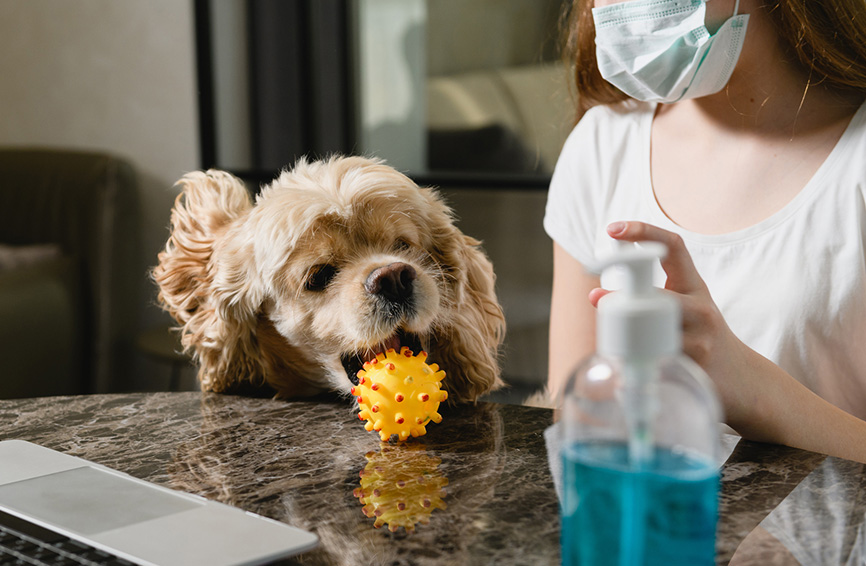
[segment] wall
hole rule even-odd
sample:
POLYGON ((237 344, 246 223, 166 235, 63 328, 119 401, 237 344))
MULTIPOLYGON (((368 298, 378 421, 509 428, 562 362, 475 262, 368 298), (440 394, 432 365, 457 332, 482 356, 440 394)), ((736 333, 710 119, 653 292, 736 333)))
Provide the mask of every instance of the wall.
MULTIPOLYGON (((134 165, 139 175, 143 230, 143 252, 139 259, 142 278, 155 262, 157 253, 165 244, 170 209, 175 193, 171 186, 184 173, 199 166, 193 13, 192 0, 76 0, 72 2, 48 0, 0 0, 0 146, 54 146, 109 151, 126 158, 134 165)), ((161 367, 145 360, 136 360, 129 378, 130 388, 162 387, 161 367)), ((168 321, 154 305, 154 286, 148 283, 139 298, 142 329, 168 321)))

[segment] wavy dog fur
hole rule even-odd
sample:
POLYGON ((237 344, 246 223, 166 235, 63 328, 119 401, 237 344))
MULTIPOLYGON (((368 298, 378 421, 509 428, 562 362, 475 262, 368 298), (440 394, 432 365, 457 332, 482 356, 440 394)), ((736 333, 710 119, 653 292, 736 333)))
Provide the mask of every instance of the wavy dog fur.
POLYGON ((416 186, 410 179, 379 161, 358 157, 334 157, 324 161, 299 161, 291 171, 284 171, 253 200, 242 182, 228 173, 212 170, 187 174, 178 183, 183 187, 171 215, 171 234, 153 272, 162 305, 180 325, 182 344, 200 366, 198 376, 203 390, 228 393, 249 384, 272 387, 280 398, 308 396, 330 389, 348 394, 354 377, 346 359, 366 358, 408 336, 447 372, 444 387, 454 402, 471 401, 501 385, 497 353, 504 334, 504 316, 495 295, 493 267, 475 240, 455 228, 451 211, 433 190, 416 186), (382 277, 408 286, 397 303, 385 299, 371 279, 382 277))

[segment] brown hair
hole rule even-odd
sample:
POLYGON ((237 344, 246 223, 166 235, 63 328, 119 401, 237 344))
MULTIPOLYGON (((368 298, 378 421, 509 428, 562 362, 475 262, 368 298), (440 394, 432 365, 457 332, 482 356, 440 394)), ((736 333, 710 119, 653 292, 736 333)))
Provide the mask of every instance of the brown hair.
POLYGON ((574 0, 569 4, 565 2, 563 15, 561 19, 562 45, 562 59, 571 65, 576 99, 576 121, 591 107, 603 104, 612 104, 628 99, 628 96, 606 81, 601 75, 598 68, 595 51, 595 32, 592 14, 593 0, 574 0))
MULTIPOLYGON (((866 0, 769 0, 764 6, 775 22, 777 31, 791 53, 810 73, 810 82, 840 89, 866 91, 866 0)), ((595 31, 591 12, 593 0, 573 0, 564 10, 561 22, 563 59, 574 66, 573 71, 577 97, 577 118, 594 105, 618 103, 629 98, 603 79, 598 70, 595 53, 595 31)))

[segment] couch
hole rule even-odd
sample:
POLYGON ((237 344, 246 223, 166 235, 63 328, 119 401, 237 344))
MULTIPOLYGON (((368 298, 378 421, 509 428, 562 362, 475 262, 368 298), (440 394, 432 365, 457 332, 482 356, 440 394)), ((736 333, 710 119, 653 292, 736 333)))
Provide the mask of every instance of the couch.
POLYGON ((569 88, 570 71, 560 63, 539 64, 496 68, 432 77, 427 81, 426 98, 428 137, 428 165, 431 170, 462 170, 504 173, 551 173, 563 143, 573 126, 575 100, 569 88))
POLYGON ((0 398, 107 392, 123 389, 123 361, 129 358, 144 274, 135 272, 140 239, 135 174, 128 161, 105 153, 35 148, 0 149, 0 398))

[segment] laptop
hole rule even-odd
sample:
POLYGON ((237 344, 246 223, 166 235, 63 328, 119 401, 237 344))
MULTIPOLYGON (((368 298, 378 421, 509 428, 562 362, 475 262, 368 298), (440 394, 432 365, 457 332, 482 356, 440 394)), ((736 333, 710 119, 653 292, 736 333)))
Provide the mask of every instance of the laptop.
POLYGON ((48 564, 88 565, 103 564, 118 566, 131 564, 161 566, 183 565, 232 566, 264 564, 313 549, 318 543, 318 537, 312 533, 226 505, 156 485, 94 463, 21 440, 0 441, 0 564, 14 563, 14 557, 27 564, 37 564, 33 555, 48 564))

